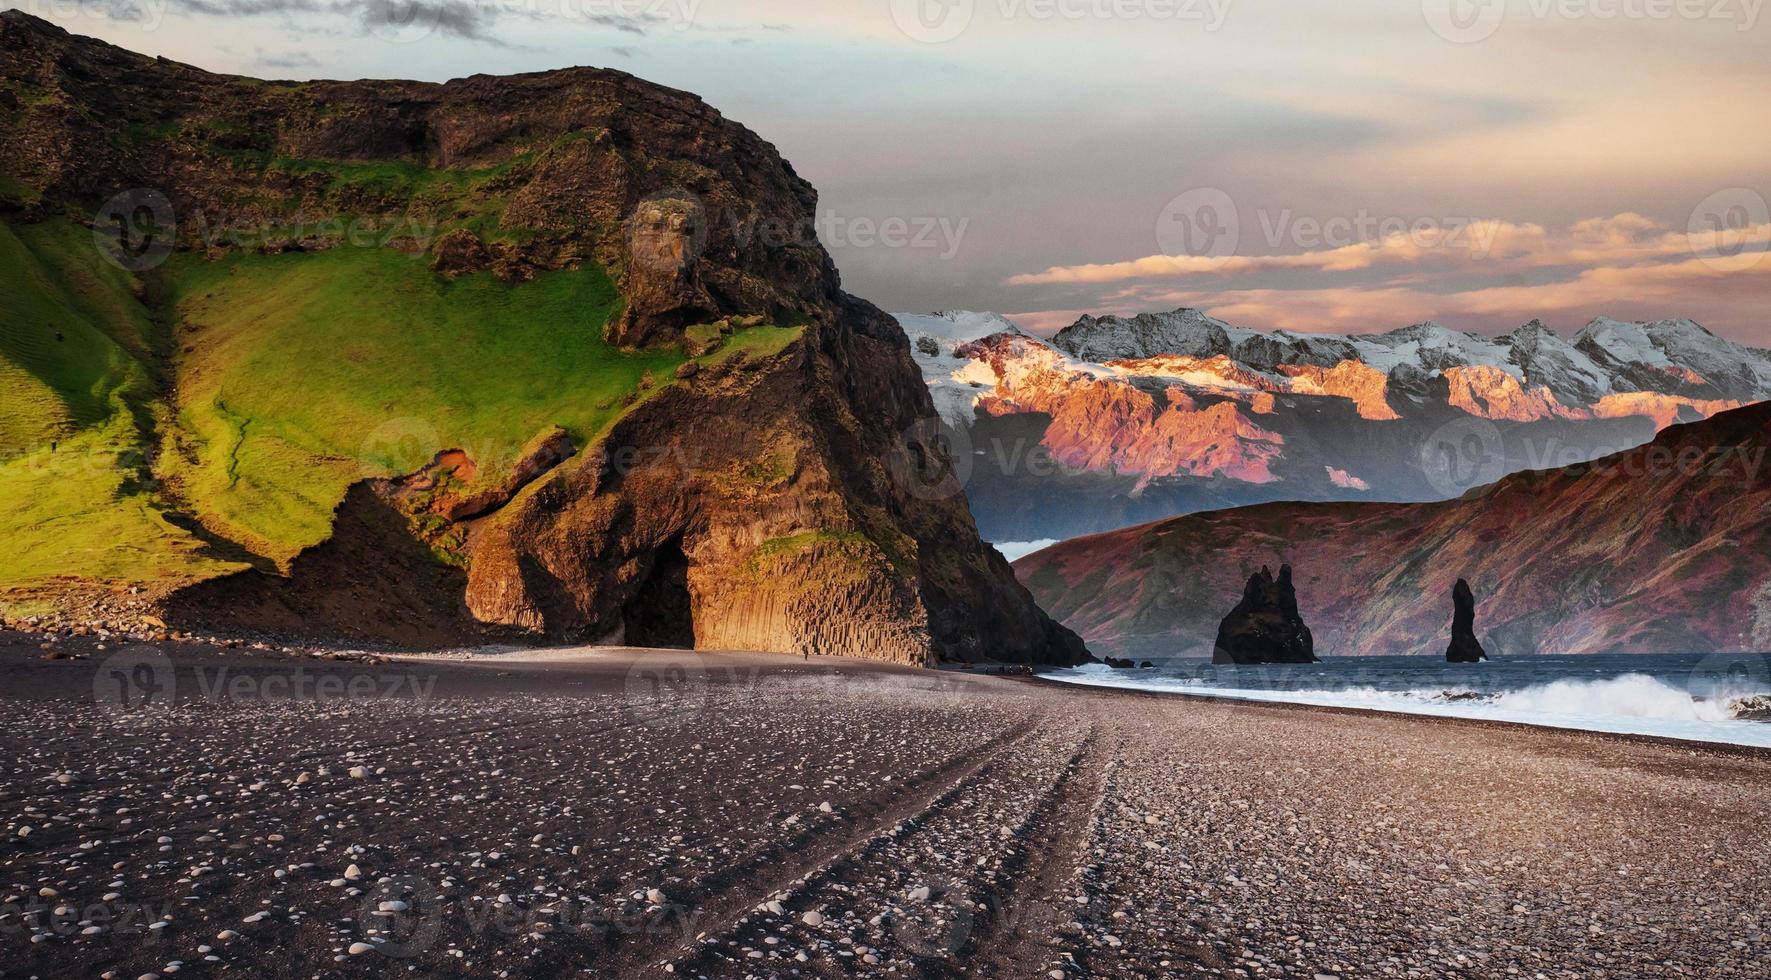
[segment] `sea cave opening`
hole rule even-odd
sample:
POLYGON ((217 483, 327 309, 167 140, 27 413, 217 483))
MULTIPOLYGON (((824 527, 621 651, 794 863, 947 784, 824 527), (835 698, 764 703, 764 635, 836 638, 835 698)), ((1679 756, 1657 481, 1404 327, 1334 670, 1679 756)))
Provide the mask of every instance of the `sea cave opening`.
POLYGON ((689 562, 678 537, 665 542, 654 552, 650 571, 636 592, 623 608, 626 643, 635 646, 693 649, 695 642, 692 604, 688 586, 689 562))

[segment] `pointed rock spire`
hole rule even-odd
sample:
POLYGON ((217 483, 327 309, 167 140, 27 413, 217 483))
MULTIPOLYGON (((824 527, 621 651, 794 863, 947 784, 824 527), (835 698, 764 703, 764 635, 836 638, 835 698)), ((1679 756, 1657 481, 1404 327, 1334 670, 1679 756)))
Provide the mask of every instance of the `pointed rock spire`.
POLYGON ((1452 591, 1453 606, 1452 637, 1446 655, 1448 662, 1473 663, 1488 658, 1474 631, 1475 599, 1471 588, 1465 579, 1459 578, 1452 591))
POLYGON ((1240 602, 1222 621, 1214 650, 1213 662, 1217 664, 1316 663, 1313 651, 1313 636, 1300 616, 1290 565, 1282 565, 1277 580, 1266 565, 1249 579, 1240 602))

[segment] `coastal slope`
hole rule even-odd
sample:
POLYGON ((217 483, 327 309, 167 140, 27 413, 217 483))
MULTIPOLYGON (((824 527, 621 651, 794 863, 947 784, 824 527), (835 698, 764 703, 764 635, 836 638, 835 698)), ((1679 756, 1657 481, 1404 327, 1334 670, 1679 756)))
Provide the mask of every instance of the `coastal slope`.
POLYGON ((1208 656, 1219 617, 1235 603, 1249 574, 1265 564, 1291 563, 1300 605, 1322 656, 1443 654, 1450 632, 1452 588, 1463 577, 1479 596, 1475 620, 1489 654, 1762 651, 1771 645, 1771 406, 1762 403, 1666 430, 1648 445, 1578 466, 1516 474, 1455 501, 1425 504, 1283 503, 1198 514, 1062 543, 1019 560, 1015 570, 1044 605, 1103 654, 1126 657, 1208 656))

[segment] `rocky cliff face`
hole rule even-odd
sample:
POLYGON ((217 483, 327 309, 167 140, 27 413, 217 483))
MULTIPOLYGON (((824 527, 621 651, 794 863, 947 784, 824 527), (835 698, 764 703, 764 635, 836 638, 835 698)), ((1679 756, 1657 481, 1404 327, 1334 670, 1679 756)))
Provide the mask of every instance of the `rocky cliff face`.
POLYGON ((1213 664, 1315 663, 1313 635, 1301 617, 1291 567, 1283 564, 1277 577, 1265 565, 1247 581, 1241 599, 1220 623, 1213 649, 1213 664))
POLYGON ((1447 649, 1446 658, 1448 662, 1463 663, 1476 663, 1488 658, 1476 634, 1474 624, 1476 600, 1467 580, 1459 578, 1452 590, 1453 610, 1451 641, 1447 649))
POLYGON ((183 247, 226 246, 208 236, 307 223, 312 229, 282 247, 327 247, 337 244, 326 225, 337 218, 405 220, 417 229, 460 219, 446 190, 395 179, 331 180, 338 168, 453 172, 490 171, 500 199, 495 221, 466 224, 436 251, 451 249, 453 273, 491 268, 517 281, 536 271, 595 261, 620 271, 626 308, 610 330, 625 345, 676 344, 683 328, 737 309, 779 321, 829 310, 838 289, 833 265, 816 241, 797 234, 815 215, 816 193, 764 140, 688 93, 667 89, 614 70, 579 68, 504 77, 477 75, 441 84, 395 81, 285 83, 218 75, 71 35, 41 20, 10 10, 0 24, 0 68, 14 85, 44 98, 0 128, 0 153, 13 177, 54 202, 96 206, 121 193, 152 190, 166 196, 183 247), (479 227, 521 233, 472 246, 479 227))
POLYGON ((1097 652, 1119 656, 1209 656, 1219 615, 1240 593, 1248 574, 1277 555, 1294 566, 1303 613, 1314 629, 1318 655, 1438 655, 1445 650, 1446 606, 1461 572, 1475 589, 1470 616, 1480 619, 1486 652, 1497 656, 1566 653, 1764 650, 1771 640, 1771 405, 1761 404, 1667 429, 1648 445, 1583 465, 1514 475, 1460 500, 1427 504, 1277 504, 1200 514, 1070 541, 1020 559, 1015 569, 1046 608, 1083 635, 1097 652))
MULTIPOLYGON (((474 76, 440 84, 394 81, 287 83, 221 76, 70 35, 40 20, 0 13, 0 80, 31 99, 13 99, 0 138, 14 221, 83 220, 105 227, 104 202, 163 204, 173 222, 119 229, 220 259, 234 252, 309 254, 347 246, 340 223, 416 231, 384 235, 384 246, 429 253, 436 276, 492 275, 514 286, 551 271, 600 265, 616 279, 620 302, 605 337, 619 347, 725 353, 690 361, 650 391, 629 393, 618 421, 583 447, 543 431, 510 473, 475 473, 473 493, 450 488, 478 466, 472 447, 429 446, 437 461, 419 473, 374 478, 340 504, 336 535, 358 534, 393 508, 415 540, 458 565, 409 592, 411 553, 380 567, 370 557, 388 551, 333 539, 321 548, 371 563, 343 581, 326 555, 300 556, 275 576, 258 569, 179 592, 167 605, 188 618, 351 632, 378 604, 341 602, 339 592, 368 597, 385 587, 411 615, 562 640, 602 640, 850 655, 918 664, 942 659, 1072 663, 1087 658, 1078 638, 1040 613, 998 554, 980 542, 962 495, 928 490, 948 456, 917 424, 935 413, 899 326, 873 307, 842 293, 834 266, 811 232, 817 195, 767 143, 696 98, 613 71, 584 68, 507 77, 474 76), (796 329, 785 344, 744 346, 742 331, 756 323, 796 329), (217 229, 298 227, 274 243, 215 235, 217 229)), ((388 641, 426 634, 391 628, 388 641)))
POLYGON ((1497 339, 1461 333, 1428 323, 1382 334, 1337 336, 1246 331, 1192 309, 1166 313, 1082 318, 1047 341, 1003 328, 1002 318, 899 316, 909 330, 930 342, 916 355, 945 418, 979 453, 968 484, 975 514, 987 536, 1000 540, 1058 539, 1182 513, 1275 500, 1429 500, 1450 498, 1512 472, 1584 461, 1644 442, 1658 430, 1771 397, 1771 354, 1730 343, 1682 319, 1636 325, 1596 319, 1569 343, 1535 320, 1497 339), (965 328, 993 332, 964 337, 965 328))

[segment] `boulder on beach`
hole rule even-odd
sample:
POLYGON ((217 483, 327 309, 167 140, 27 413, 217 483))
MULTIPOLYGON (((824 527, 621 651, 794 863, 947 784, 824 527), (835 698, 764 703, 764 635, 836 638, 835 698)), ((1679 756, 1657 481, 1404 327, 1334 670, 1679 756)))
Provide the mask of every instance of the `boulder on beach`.
POLYGON ((1461 578, 1456 583, 1452 592, 1454 611, 1452 623, 1452 638, 1446 653, 1447 661, 1457 663, 1472 663, 1487 659, 1486 653, 1474 632, 1475 598, 1467 581, 1461 578))
POLYGON ((1214 649, 1213 664, 1317 663, 1313 650, 1313 636, 1299 614, 1290 565, 1282 565, 1277 579, 1266 565, 1248 581, 1241 601, 1221 622, 1214 649))

